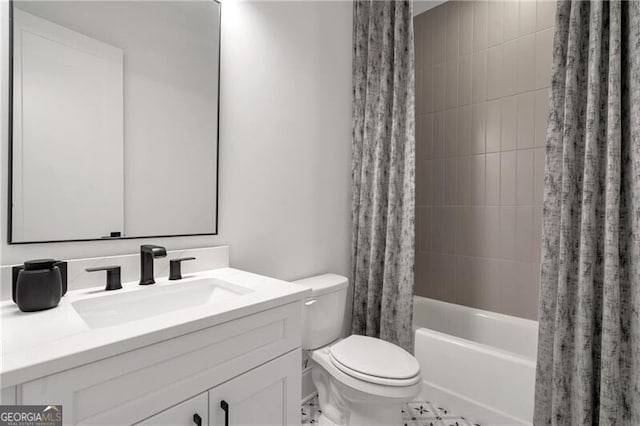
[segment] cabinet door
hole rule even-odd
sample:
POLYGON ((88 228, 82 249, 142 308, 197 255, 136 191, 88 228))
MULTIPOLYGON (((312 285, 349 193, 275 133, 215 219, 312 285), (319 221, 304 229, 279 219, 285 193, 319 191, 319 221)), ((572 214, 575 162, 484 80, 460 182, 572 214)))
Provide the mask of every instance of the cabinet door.
POLYGON ((148 426, 154 425, 181 426, 204 426, 208 425, 208 396, 206 392, 165 410, 137 424, 148 426))
POLYGON ((300 411, 301 373, 300 371, 301 351, 297 349, 210 390, 209 395, 210 426, 247 426, 300 425, 300 411))

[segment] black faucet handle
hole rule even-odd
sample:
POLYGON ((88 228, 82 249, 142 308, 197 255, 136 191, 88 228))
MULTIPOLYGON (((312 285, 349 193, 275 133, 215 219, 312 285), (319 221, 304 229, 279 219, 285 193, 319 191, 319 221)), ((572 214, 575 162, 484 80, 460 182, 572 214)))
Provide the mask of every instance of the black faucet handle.
POLYGON ((103 267, 87 268, 86 271, 88 272, 105 271, 107 272, 106 276, 107 280, 105 290, 108 291, 113 290, 117 290, 122 288, 121 281, 121 266, 105 266, 103 267))
POLYGON ((193 260, 197 259, 194 257, 184 257, 182 258, 170 259, 170 273, 169 280, 178 280, 182 279, 181 270, 181 262, 186 261, 193 260))

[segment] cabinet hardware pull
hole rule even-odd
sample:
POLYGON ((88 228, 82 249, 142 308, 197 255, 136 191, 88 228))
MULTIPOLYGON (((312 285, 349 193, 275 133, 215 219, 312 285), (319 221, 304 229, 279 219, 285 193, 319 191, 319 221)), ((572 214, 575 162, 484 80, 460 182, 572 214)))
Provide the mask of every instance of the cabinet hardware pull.
POLYGON ((225 426, 229 426, 229 404, 224 400, 223 399, 220 403, 220 407, 224 410, 225 414, 225 426))
POLYGON ((196 413, 196 414, 193 415, 193 420, 196 426, 202 426, 202 419, 200 415, 196 413))

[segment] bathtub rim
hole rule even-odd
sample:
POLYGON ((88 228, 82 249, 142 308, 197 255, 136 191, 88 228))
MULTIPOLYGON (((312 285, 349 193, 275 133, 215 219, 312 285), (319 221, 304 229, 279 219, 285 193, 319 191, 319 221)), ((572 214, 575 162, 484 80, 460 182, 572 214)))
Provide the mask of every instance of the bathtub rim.
MULTIPOLYGON (((412 328, 414 340, 417 336, 416 333, 420 330, 424 330, 432 334, 440 340, 449 340, 459 346, 469 349, 476 349, 486 354, 489 353, 499 355, 507 359, 529 366, 529 361, 535 367, 537 360, 537 343, 536 346, 536 352, 533 356, 529 356, 485 343, 447 333, 431 328, 413 323, 412 328)), ((470 315, 509 322, 515 325, 521 325, 534 330, 537 338, 539 330, 539 322, 530 319, 503 314, 472 307, 439 300, 423 296, 414 295, 414 308, 417 301, 424 300, 430 303, 443 306, 446 309, 468 312, 470 315)), ((415 319, 415 308, 413 318, 415 319)))
POLYGON ((414 338, 418 339, 418 333, 427 335, 429 337, 433 337, 439 340, 449 342, 455 345, 466 349, 480 352, 484 354, 496 356, 523 366, 535 368, 537 362, 536 358, 532 358, 513 352, 509 351, 493 346, 441 332, 424 327, 418 327, 414 326, 414 338))
MULTIPOLYGON (((455 308, 453 309, 463 310, 489 318, 494 318, 521 324, 538 329, 539 322, 535 320, 501 313, 482 309, 465 305, 440 300, 418 295, 413 295, 414 305, 415 307, 415 300, 426 300, 432 303, 455 308)), ((427 326, 422 328, 428 328, 427 326)))

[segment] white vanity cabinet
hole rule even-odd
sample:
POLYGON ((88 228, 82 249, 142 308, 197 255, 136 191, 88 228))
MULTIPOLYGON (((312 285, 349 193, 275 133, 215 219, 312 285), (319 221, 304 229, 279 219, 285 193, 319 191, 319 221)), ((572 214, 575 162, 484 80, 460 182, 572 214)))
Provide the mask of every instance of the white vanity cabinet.
POLYGON ((298 351, 294 351, 258 367, 216 387, 153 416, 137 424, 141 426, 215 426, 242 425, 269 426, 299 424, 300 415, 296 383, 300 380, 299 368, 295 368, 300 359, 298 351))
POLYGON ((301 301, 296 301, 155 343, 21 384, 16 387, 17 403, 22 404, 62 404, 64 424, 98 424, 102 425, 145 424, 197 425, 193 415, 197 413, 203 425, 225 425, 225 413, 220 404, 224 400, 228 405, 229 425, 300 425, 301 301))

